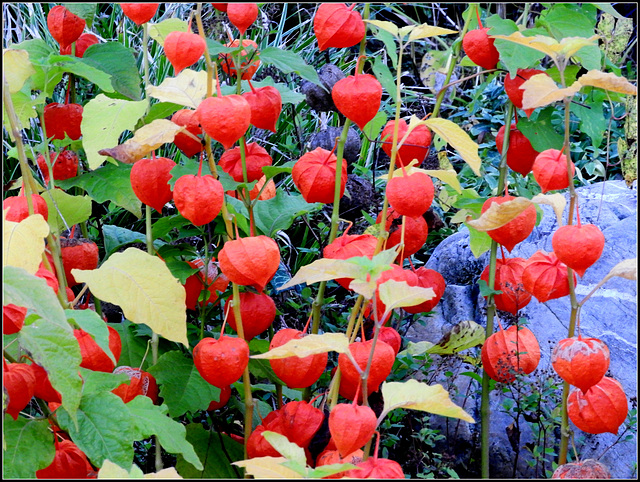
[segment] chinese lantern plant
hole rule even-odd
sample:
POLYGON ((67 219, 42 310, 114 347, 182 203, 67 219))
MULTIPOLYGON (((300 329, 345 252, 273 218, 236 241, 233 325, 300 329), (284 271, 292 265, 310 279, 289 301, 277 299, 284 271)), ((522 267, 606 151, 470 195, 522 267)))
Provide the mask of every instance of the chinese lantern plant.
MULTIPOLYGON (((270 359, 269 362, 275 374, 290 388, 305 388, 310 386, 317 382, 321 375, 325 371, 328 359, 328 353, 320 353, 322 354, 311 355, 302 358, 295 356, 277 359, 270 359)), ((277 331, 271 340, 269 348, 271 350, 283 345, 293 339, 299 339, 304 336, 304 332, 291 328, 284 328, 277 331)))
POLYGON ((478 24, 478 29, 468 31, 463 38, 462 45, 464 51, 471 60, 477 65, 488 70, 495 69, 500 58, 499 52, 494 45, 494 40, 488 36, 489 27, 482 27, 482 23, 480 18, 479 9, 476 9, 478 24))
POLYGON ((517 373, 530 374, 536 369, 540 360, 540 348, 535 336, 528 328, 512 325, 505 331, 500 325, 500 330, 487 338, 484 343, 481 352, 482 365, 489 377, 499 382, 510 383, 514 381, 517 373))
MULTIPOLYGON (((250 80, 257 70, 260 65, 259 55, 257 50, 259 45, 254 41, 249 39, 243 39, 242 44, 243 50, 239 53, 240 61, 240 71, 242 80, 250 80), (251 47, 251 52, 247 52, 243 47, 251 47)), ((226 74, 235 78, 238 74, 234 61, 234 54, 220 53, 219 58, 222 69, 226 74)), ((240 46, 240 41, 237 39, 227 42, 224 47, 236 48, 240 46)))
POLYGON ((572 390, 567 401, 567 410, 570 420, 582 431, 593 434, 598 434, 607 432, 617 434, 619 428, 626 418, 628 410, 627 398, 620 382, 610 377, 605 377, 585 392, 578 388, 572 390))
POLYGON ((609 367, 610 355, 607 345, 597 338, 585 338, 579 336, 560 340, 555 346, 551 355, 551 362, 554 369, 562 379, 571 385, 575 386, 585 393, 603 378, 609 367))

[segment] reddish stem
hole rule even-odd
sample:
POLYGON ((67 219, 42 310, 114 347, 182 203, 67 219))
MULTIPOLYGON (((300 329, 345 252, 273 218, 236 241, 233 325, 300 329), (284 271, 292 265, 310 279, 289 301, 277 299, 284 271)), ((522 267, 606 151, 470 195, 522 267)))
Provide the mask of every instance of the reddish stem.
POLYGON ((355 7, 358 4, 354 3, 349 7, 348 8, 351 12, 355 7))
POLYGON ((580 204, 576 203, 576 209, 577 221, 577 225, 579 228, 581 227, 581 223, 579 209, 579 205, 580 204))
POLYGON ((380 438, 380 432, 376 430, 375 433, 377 436, 376 444, 373 458, 375 462, 376 459, 377 461, 379 448, 380 438))
POLYGON ((255 93, 256 92, 254 88, 250 79, 249 78, 248 83, 249 85, 252 93, 255 93))
POLYGON ((505 259, 505 255, 503 246, 501 245, 500 244, 501 253, 503 261, 505 259))
POLYGON ((480 16, 479 11, 479 6, 477 6, 476 9, 477 18, 478 22, 478 25, 480 29, 483 28, 483 27, 480 16))
POLYGON ((310 314, 308 318, 308 320, 305 325, 302 331, 304 333, 306 332, 312 319, 312 315, 310 314))
POLYGON ((70 239, 73 239, 74 237, 75 230, 77 225, 74 224, 71 229, 70 235, 70 239))

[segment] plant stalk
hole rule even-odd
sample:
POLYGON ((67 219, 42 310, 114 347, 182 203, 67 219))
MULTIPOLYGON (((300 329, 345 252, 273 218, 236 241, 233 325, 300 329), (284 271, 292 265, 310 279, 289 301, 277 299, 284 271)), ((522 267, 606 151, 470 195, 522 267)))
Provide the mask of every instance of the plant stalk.
MULTIPOLYGON (((486 371, 483 371, 482 383, 481 408, 481 478, 489 478, 489 445, 490 423, 490 388, 489 390, 490 379, 486 371)), ((511 120, 514 109, 513 105, 510 101, 505 119, 505 130, 501 160, 499 169, 498 194, 502 192, 504 188, 507 171, 507 154, 509 146, 511 126, 511 120)), ((489 275, 489 279, 488 286, 492 291, 495 287, 495 277, 497 257, 497 251, 498 243, 492 239, 490 254, 489 275)), ((496 307, 493 293, 487 299, 487 311, 486 338, 492 335, 494 330, 494 319, 496 311, 496 307)))

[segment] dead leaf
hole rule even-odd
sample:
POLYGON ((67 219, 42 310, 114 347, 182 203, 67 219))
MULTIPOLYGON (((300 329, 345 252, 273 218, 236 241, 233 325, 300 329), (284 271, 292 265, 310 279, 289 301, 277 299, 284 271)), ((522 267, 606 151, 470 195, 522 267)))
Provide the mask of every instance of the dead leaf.
POLYGON ((613 73, 605 73, 598 70, 591 70, 577 79, 583 86, 591 86, 604 89, 613 92, 631 95, 637 95, 637 87, 629 82, 626 78, 617 76, 613 73))
POLYGON ((322 334, 311 334, 299 339, 293 339, 282 345, 259 355, 254 355, 249 358, 256 359, 279 359, 294 356, 302 358, 312 355, 335 351, 339 353, 345 353, 348 351, 349 341, 345 334, 341 333, 326 333, 322 334))
POLYGON ((165 143, 172 143, 177 133, 186 131, 184 127, 176 124, 166 119, 157 119, 149 124, 144 126, 136 131, 133 138, 120 145, 107 149, 100 150, 98 154, 109 156, 121 162, 131 164, 145 157, 165 143))
POLYGON ((522 105, 523 109, 533 109, 545 106, 564 99, 566 97, 571 97, 577 93, 583 85, 577 81, 573 83, 570 87, 564 88, 559 88, 551 77, 545 74, 538 74, 533 76, 522 84, 521 89, 524 91, 522 105))

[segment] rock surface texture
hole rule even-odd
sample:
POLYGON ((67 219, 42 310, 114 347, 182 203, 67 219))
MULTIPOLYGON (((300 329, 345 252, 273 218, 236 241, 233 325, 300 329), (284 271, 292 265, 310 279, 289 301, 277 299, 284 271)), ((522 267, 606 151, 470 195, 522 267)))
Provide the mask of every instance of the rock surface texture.
MULTIPOLYGON (((545 477, 544 469, 551 470, 550 463, 539 462, 532 467, 525 462, 534 460, 527 446, 551 447, 557 455, 560 428, 545 434, 533 408, 528 408, 516 424, 514 409, 505 410, 505 405, 545 389, 545 381, 559 380, 550 363, 551 351, 556 342, 567 337, 571 309, 569 296, 541 303, 534 298, 519 314, 537 337, 541 350, 541 360, 537 369, 521 385, 521 396, 517 396, 517 384, 510 385, 505 392, 495 389, 491 394, 491 477, 545 477), (516 464, 516 450, 521 453, 516 464), (546 434, 547 445, 541 443, 546 434)), ((486 302, 479 294, 477 283, 482 271, 489 261, 489 252, 476 259, 469 248, 469 232, 465 228, 448 238, 435 249, 426 267, 440 272, 446 280, 447 288, 433 316, 427 319, 425 325, 413 325, 406 334, 410 340, 436 342, 456 324, 465 320, 473 320, 485 327, 486 321, 486 302)), ((611 354, 610 367, 607 373, 622 383, 629 402, 629 409, 637 407, 637 282, 617 277, 609 280, 585 304, 580 313, 581 335, 599 338, 609 346, 611 354)), ((598 225, 607 240, 601 257, 578 281, 576 292, 578 301, 582 300, 619 261, 637 257, 637 183, 629 189, 623 181, 606 181, 577 189, 581 221, 598 225)), ((432 416, 432 424, 441 429, 448 438, 441 450, 449 450, 460 460, 469 460, 466 451, 479 461, 480 411, 480 390, 478 384, 461 373, 475 370, 472 366, 451 358, 439 360, 445 369, 439 370, 439 379, 429 381, 441 383, 449 390, 454 401, 465 408, 479 423, 469 424, 432 416), (453 372, 451 376, 444 376, 446 370, 453 372)), ((626 423, 620 427, 618 434, 589 435, 581 431, 571 424, 580 458, 597 458, 610 468, 613 478, 636 477, 637 451, 637 436, 628 430, 622 438, 632 434, 632 441, 614 443, 625 429, 626 423)), ((551 237, 559 225, 550 206, 542 206, 544 217, 528 238, 506 256, 528 258, 538 250, 552 251, 551 237)), ((547 417, 559 403, 561 392, 560 388, 543 396, 543 417, 547 417)), ((514 320, 509 313, 497 312, 505 328, 514 320)), ((556 457, 549 455, 548 462, 556 457)))

